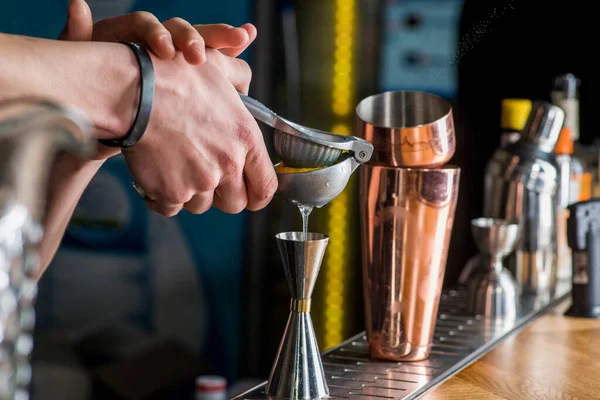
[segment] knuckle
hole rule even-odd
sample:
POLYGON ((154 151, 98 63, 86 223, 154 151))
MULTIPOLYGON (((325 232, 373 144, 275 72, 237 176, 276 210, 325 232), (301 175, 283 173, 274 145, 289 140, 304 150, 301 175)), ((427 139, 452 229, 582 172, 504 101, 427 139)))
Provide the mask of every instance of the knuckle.
POLYGON ((187 36, 192 37, 195 39, 203 39, 202 35, 191 25, 188 24, 185 29, 185 32, 187 36))
POLYGON ((162 198, 170 204, 183 204, 187 202, 192 197, 187 189, 177 187, 170 185, 164 190, 162 198))
POLYGON ((192 198, 188 203, 184 204, 184 208, 193 214, 202 214, 209 210, 212 207, 214 199, 214 193, 213 196, 208 197, 204 196, 199 196, 197 195, 192 198))
POLYGON ((252 71, 248 63, 245 61, 241 59, 236 58, 237 62, 243 78, 244 83, 250 84, 249 83, 251 82, 252 78, 252 71))
POLYGON ((253 149, 257 147, 259 143, 259 139, 262 140, 262 134, 255 121, 251 118, 245 118, 237 123, 236 130, 236 136, 238 140, 244 147, 249 149, 253 149))
POLYGON ((247 205, 247 201, 245 200, 238 200, 234 201, 229 201, 220 206, 221 211, 222 211, 228 214, 238 214, 242 212, 246 207, 247 205))
POLYGON ((165 21, 166 24, 180 24, 184 23, 185 25, 186 21, 185 20, 179 17, 174 17, 165 21))
POLYGON ((264 184, 258 187, 256 195, 259 200, 262 201, 267 200, 273 197, 278 187, 278 183, 276 175, 274 173, 269 175, 267 179, 263 180, 264 184))
POLYGON ((173 209, 167 209, 169 210, 164 210, 161 214, 167 217, 172 217, 176 216, 179 212, 179 210, 173 209))
POLYGON ((152 27, 149 34, 148 35, 150 40, 154 40, 156 41, 160 40, 165 36, 169 35, 169 31, 163 26, 162 25, 158 25, 152 27))
POLYGON ((180 212, 177 208, 169 207, 165 207, 152 201, 147 201, 146 203, 148 208, 152 211, 156 212, 157 213, 166 217, 171 217, 176 215, 180 212))
POLYGON ((132 14, 133 19, 135 24, 136 23, 144 23, 151 22, 156 20, 156 18, 152 13, 145 11, 137 11, 132 14))
POLYGON ((204 192, 213 192, 219 186, 220 180, 218 176, 214 173, 204 173, 198 180, 198 187, 199 191, 204 192))
POLYGON ((242 212, 246 207, 247 205, 247 201, 243 200, 245 201, 240 201, 235 204, 232 208, 230 212, 232 214, 238 214, 242 212))
POLYGON ((206 212, 210 209, 210 206, 203 206, 201 207, 192 207, 186 208, 190 213, 198 215, 202 214, 206 212))
POLYGON ((232 153, 224 152, 218 156, 218 161, 224 176, 230 179, 237 177, 242 174, 243 170, 243 163, 236 157, 232 153))
POLYGON ((276 174, 274 172, 270 172, 269 177, 265 181, 265 185, 259 189, 258 195, 263 199, 267 199, 274 196, 277 190, 278 186, 278 182, 276 174))

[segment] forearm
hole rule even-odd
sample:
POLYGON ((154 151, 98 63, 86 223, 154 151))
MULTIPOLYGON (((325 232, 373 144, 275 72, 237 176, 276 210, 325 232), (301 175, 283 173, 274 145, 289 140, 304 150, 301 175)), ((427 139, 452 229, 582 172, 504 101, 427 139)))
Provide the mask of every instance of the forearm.
MULTIPOLYGON (((122 136, 127 130, 133 119, 139 91, 139 72, 134 55, 125 45, 107 43, 55 41, 4 34, 0 34, 0 100, 30 96, 41 97, 79 108, 86 112, 96 126, 94 138, 112 138, 122 136)), ((44 234, 40 248, 42 268, 38 276, 42 274, 56 252, 72 214, 83 192, 103 162, 96 160, 82 160, 67 154, 61 154, 57 158, 49 179, 44 220, 44 234)))
POLYGON ((40 247, 40 259, 41 267, 38 275, 38 279, 50 263, 55 254, 64 235, 66 228, 77 205, 86 187, 102 165, 104 161, 98 160, 81 160, 69 154, 61 154, 57 158, 52 170, 48 186, 46 211, 43 222, 44 228, 44 233, 40 247))
POLYGON ((133 120, 139 88, 139 72, 134 54, 125 46, 117 43, 59 41, 4 34, 0 34, 0 100, 28 96, 42 97, 80 108, 86 112, 98 129, 98 138, 112 138, 124 135, 133 120))

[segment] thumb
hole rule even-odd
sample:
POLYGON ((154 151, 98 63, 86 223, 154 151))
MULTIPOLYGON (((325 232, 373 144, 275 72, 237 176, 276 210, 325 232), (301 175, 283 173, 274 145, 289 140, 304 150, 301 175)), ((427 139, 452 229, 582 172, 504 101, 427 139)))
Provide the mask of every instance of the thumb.
POLYGON ((68 18, 64 28, 59 37, 60 40, 78 41, 88 41, 92 40, 93 27, 93 23, 91 11, 85 0, 71 0, 68 9, 68 18))

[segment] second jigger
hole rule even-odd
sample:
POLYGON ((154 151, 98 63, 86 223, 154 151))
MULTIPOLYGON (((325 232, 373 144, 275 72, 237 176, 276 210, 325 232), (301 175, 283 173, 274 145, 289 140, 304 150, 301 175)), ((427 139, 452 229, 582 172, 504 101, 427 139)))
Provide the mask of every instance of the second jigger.
POLYGON ((310 314, 311 297, 329 239, 327 235, 309 232, 305 241, 302 232, 286 232, 277 234, 276 238, 291 295, 290 315, 274 362, 266 389, 266 394, 269 399, 288 400, 317 400, 328 397, 329 393, 319 351, 310 314))
POLYGON ((510 319, 516 317, 518 304, 517 299, 517 282, 501 261, 515 249, 519 235, 519 225, 509 223, 501 219, 485 218, 479 218, 471 221, 472 233, 480 253, 478 257, 478 264, 469 282, 469 300, 468 305, 470 313, 488 318, 505 318, 510 319))

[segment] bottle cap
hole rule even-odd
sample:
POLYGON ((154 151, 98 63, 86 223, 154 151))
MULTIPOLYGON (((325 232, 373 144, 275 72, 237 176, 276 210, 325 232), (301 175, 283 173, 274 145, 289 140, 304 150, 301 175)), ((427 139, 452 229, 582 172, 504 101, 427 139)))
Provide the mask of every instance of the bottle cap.
POLYGON ((501 107, 501 128, 520 131, 524 128, 532 106, 532 101, 527 99, 506 98, 502 100, 501 107))
POLYGON ((200 376, 196 378, 196 391, 204 393, 209 392, 221 392, 227 390, 227 381, 224 377, 218 376, 212 376, 209 375, 205 376, 200 376))
POLYGON ((573 154, 573 150, 574 144, 571 135, 571 131, 568 127, 564 127, 561 131, 556 146, 555 150, 556 154, 569 154, 569 155, 573 154))
POLYGON ((539 148, 542 152, 549 153, 554 153, 557 141, 561 130, 564 124, 565 112, 559 107, 543 101, 537 101, 532 104, 531 111, 524 128, 521 132, 521 141, 532 143, 539 148))
POLYGON ((578 95, 578 90, 581 82, 578 77, 571 73, 568 73, 556 76, 555 75, 553 82, 553 92, 561 92, 564 98, 576 98, 578 95))

